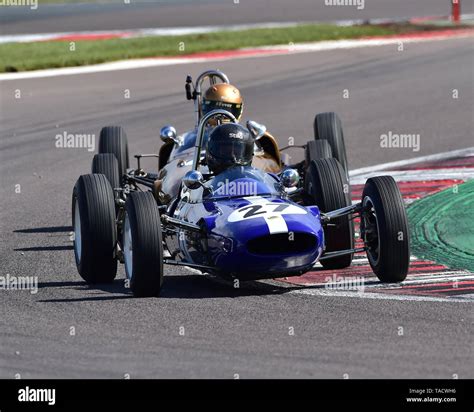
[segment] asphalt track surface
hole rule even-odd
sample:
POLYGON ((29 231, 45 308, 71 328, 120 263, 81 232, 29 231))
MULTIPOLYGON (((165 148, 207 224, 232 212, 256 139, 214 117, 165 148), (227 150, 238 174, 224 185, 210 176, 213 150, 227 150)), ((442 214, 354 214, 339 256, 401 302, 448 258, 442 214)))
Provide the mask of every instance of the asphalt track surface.
MULTIPOLYGON (((54 5, 42 4, 40 0, 36 11, 26 7, 2 7, 0 15, 0 34, 41 33, 93 30, 117 30, 143 28, 183 27, 213 25, 246 24, 251 23, 296 21, 303 22, 382 18, 397 19, 411 17, 438 16, 446 16, 450 14, 450 2, 446 0, 364 0, 364 9, 358 10, 356 6, 327 6, 323 0, 242 0, 236 5, 233 0, 165 0, 153 2, 141 2, 132 0, 127 4, 123 2, 100 4, 78 4, 54 5)), ((473 13, 473 0, 462 0, 462 13, 473 13)))
POLYGON ((159 147, 159 127, 170 122, 181 132, 192 126, 192 105, 184 99, 184 77, 214 66, 225 71, 246 96, 245 117, 264 122, 283 144, 290 135, 301 143, 311 137, 313 114, 331 109, 340 113, 345 126, 349 165, 353 168, 472 146, 473 123, 472 38, 406 45, 403 53, 390 46, 258 58, 61 77, 1 82, 0 196, 1 202, 0 275, 39 276, 39 292, 2 290, 0 302, 0 378, 11 378, 18 374, 25 378, 133 377, 220 378, 300 378, 343 378, 432 378, 473 378, 471 303, 385 300, 337 296, 311 296, 295 292, 287 285, 280 288, 251 283, 238 290, 187 270, 167 269, 161 298, 135 300, 123 286, 123 267, 113 285, 90 288, 77 275, 70 239, 70 197, 76 177, 88 172, 93 154, 83 149, 56 149, 55 136, 59 133, 96 133, 107 124, 122 124, 128 132, 131 153, 152 152, 159 147), (380 135, 389 131, 421 134, 421 149, 380 149, 380 135), (452 99, 452 89, 459 89, 459 100, 452 99), (131 99, 124 99, 124 89, 130 89, 131 99), (343 99, 343 89, 349 89, 350 99, 343 99), (21 98, 14 99, 16 89, 21 91, 21 98))

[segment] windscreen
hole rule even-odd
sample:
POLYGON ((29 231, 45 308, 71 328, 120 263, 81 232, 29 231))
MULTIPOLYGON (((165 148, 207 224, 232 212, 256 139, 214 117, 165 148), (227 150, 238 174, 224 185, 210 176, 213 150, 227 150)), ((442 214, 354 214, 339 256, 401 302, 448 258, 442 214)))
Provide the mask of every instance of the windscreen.
POLYGON ((204 197, 205 201, 211 198, 227 198, 257 196, 268 196, 280 194, 280 185, 276 177, 250 166, 236 166, 226 170, 210 180, 205 186, 212 188, 212 193, 209 191, 204 197))

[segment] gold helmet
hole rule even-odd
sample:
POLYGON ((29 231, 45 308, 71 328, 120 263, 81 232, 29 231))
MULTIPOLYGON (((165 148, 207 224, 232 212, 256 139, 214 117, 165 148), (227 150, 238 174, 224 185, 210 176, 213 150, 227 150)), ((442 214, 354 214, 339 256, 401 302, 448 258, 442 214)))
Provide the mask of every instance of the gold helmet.
POLYGON ((243 100, 239 90, 235 86, 225 83, 220 83, 211 86, 204 94, 202 104, 202 114, 204 115, 213 110, 222 109, 229 111, 239 120, 242 114, 243 108, 243 100))

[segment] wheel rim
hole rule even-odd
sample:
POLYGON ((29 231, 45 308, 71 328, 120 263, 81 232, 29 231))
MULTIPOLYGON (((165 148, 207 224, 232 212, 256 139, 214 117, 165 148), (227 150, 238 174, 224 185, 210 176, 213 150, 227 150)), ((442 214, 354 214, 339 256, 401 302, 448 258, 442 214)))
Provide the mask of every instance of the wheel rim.
POLYGON ((131 229, 128 214, 126 214, 124 219, 123 238, 123 247, 124 261, 127 278, 131 280, 133 276, 133 249, 131 229))
POLYGON ((370 197, 366 196, 363 200, 363 206, 366 211, 362 216, 361 223, 361 232, 365 245, 368 247, 367 251, 367 255, 370 263, 374 266, 378 265, 380 258, 380 242, 379 227, 377 217, 373 203, 370 197))
POLYGON ((74 249, 77 262, 78 263, 80 263, 82 254, 81 228, 81 222, 78 199, 76 197, 74 207, 74 249))

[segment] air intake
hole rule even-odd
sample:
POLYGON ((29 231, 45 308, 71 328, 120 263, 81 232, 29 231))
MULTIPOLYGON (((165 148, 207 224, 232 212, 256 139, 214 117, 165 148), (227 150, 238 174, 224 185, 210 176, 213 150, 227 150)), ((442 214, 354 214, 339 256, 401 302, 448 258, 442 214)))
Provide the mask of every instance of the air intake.
POLYGON ((306 233, 282 233, 280 234, 272 234, 255 238, 247 242, 247 248, 250 253, 262 255, 277 255, 286 254, 303 253, 308 251, 317 247, 317 241, 314 235, 306 233))

